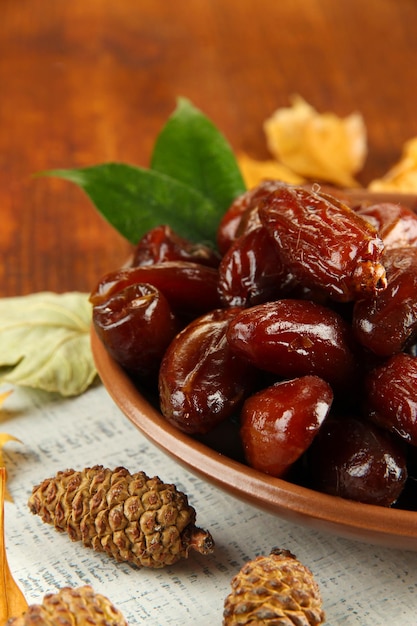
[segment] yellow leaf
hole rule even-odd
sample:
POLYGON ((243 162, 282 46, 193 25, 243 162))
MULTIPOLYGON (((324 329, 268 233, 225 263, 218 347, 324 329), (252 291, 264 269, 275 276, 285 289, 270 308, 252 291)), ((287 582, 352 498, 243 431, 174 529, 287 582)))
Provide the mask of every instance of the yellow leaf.
POLYGON ((382 178, 372 181, 369 186, 369 190, 377 192, 390 192, 417 193, 417 137, 409 140, 404 144, 402 154, 398 163, 393 166, 382 178))
POLYGON ((367 152, 366 128, 362 116, 358 113, 354 113, 343 119, 332 113, 320 114, 300 96, 293 96, 291 107, 278 109, 263 123, 269 150, 278 161, 300 176, 310 179, 324 181, 344 187, 359 186, 354 176, 363 166, 367 152))
POLYGON ((244 153, 240 153, 237 157, 238 163, 247 188, 251 189, 260 184, 263 180, 268 179, 280 180, 290 184, 303 184, 306 180, 295 173, 284 165, 274 160, 259 161, 250 157, 244 153))
POLYGON ((4 523, 4 499, 5 491, 6 473, 4 468, 0 468, 0 625, 6 624, 9 618, 21 616, 26 610, 28 605, 20 589, 14 580, 9 568, 5 546, 4 523))
MULTIPOLYGON (((21 441, 15 437, 6 433, 0 433, 0 469, 5 468, 5 464, 2 449, 5 444, 9 441, 15 441, 21 443, 21 441)), ((12 501, 12 497, 7 489, 6 483, 4 489, 4 496, 7 501, 12 501)))

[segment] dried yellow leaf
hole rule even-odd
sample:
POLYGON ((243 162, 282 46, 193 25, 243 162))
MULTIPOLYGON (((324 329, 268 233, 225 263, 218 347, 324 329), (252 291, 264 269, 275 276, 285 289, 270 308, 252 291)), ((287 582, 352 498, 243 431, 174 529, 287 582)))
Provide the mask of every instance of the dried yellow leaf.
MULTIPOLYGON (((21 443, 20 440, 13 436, 6 433, 0 433, 0 469, 5 468, 5 464, 2 449, 5 444, 9 441, 15 441, 21 443)), ((12 497, 7 489, 6 483, 4 489, 4 496, 7 501, 12 501, 12 497)))
POLYGON ((367 140, 365 124, 361 113, 353 113, 343 119, 332 113, 319 113, 300 96, 293 96, 291 107, 278 109, 263 124, 269 150, 278 161, 300 176, 310 179, 328 182, 343 187, 354 187, 359 185, 353 176, 362 169, 367 153, 367 140))
POLYGON ((7 620, 12 617, 20 615, 26 611, 28 605, 20 589, 13 578, 9 568, 5 547, 4 524, 4 501, 5 491, 6 473, 4 468, 0 468, 0 625, 6 624, 7 620))
POLYGON ((371 182, 369 186, 369 191, 380 192, 392 192, 417 193, 417 137, 408 140, 404 145, 400 161, 392 167, 381 179, 377 179, 371 182))
POLYGON ((244 153, 237 154, 238 163, 247 188, 252 189, 266 179, 280 180, 290 184, 303 184, 305 179, 275 160, 266 160, 262 161, 254 159, 244 153))

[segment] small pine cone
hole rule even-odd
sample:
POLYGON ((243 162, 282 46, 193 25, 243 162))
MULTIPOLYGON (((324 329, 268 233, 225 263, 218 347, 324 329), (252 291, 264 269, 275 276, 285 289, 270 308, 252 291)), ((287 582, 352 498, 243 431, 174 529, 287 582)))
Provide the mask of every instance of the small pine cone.
POLYGON ((30 605, 25 613, 19 617, 12 618, 7 622, 7 626, 54 626, 67 624, 73 626, 128 626, 122 614, 106 597, 94 592, 91 586, 86 585, 76 589, 66 587, 54 594, 47 594, 44 598, 42 604, 30 605))
POLYGON ((43 521, 52 525, 60 532, 67 532, 72 541, 82 541, 85 546, 100 552, 105 552, 118 561, 126 561, 140 567, 158 568, 173 564, 181 558, 186 557, 191 548, 205 555, 213 551, 214 543, 210 533, 195 526, 196 512, 188 503, 187 496, 176 489, 175 485, 163 483, 158 477, 149 478, 143 471, 132 474, 122 466, 111 470, 98 465, 81 471, 69 470, 58 472, 56 476, 45 480, 34 488, 28 503, 31 512, 40 515, 43 521))
POLYGON ((273 549, 269 556, 260 556, 245 564, 231 582, 232 590, 225 600, 223 626, 242 626, 248 624, 270 626, 317 626, 324 623, 325 618, 319 588, 311 571, 297 560, 293 554, 287 550, 273 549))

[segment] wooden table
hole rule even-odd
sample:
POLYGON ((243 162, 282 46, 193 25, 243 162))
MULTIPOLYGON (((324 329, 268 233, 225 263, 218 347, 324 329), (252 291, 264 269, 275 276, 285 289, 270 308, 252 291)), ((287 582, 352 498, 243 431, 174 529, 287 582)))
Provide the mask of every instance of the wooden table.
POLYGON ((175 0, 72 0, 66 3, 55 0, 2 0, 0 35, 0 245, 4 260, 0 267, 0 296, 10 296, 45 290, 61 291, 72 290, 89 291, 102 274, 122 263, 129 245, 100 217, 84 194, 70 183, 32 176, 38 171, 52 168, 85 166, 106 161, 120 161, 147 166, 155 137, 181 94, 191 100, 214 121, 235 148, 262 159, 267 156, 261 122, 278 107, 288 105, 291 94, 299 93, 320 111, 331 110, 343 116, 357 110, 363 114, 368 129, 369 155, 361 180, 364 184, 385 172, 398 157, 404 140, 417 135, 417 3, 413 0, 347 0, 175 0))

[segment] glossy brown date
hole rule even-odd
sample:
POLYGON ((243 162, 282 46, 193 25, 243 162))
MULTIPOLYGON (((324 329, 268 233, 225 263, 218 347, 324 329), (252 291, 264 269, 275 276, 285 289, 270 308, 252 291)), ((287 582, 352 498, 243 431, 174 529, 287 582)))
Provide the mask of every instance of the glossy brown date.
POLYGON ((286 299, 265 303, 243 310, 231 322, 227 331, 227 338, 233 351, 241 357, 247 359, 257 367, 287 378, 302 376, 310 374, 319 376, 337 388, 344 388, 350 385, 356 372, 355 360, 350 347, 350 328, 341 316, 327 307, 308 301, 292 299, 286 299))
POLYGON ((167 225, 159 225, 146 233, 137 244, 134 251, 131 265, 134 267, 138 266, 158 264, 169 261, 184 261, 197 263, 214 267, 218 267, 220 260, 220 255, 213 249, 203 244, 190 242, 173 231, 171 227, 167 225))
POLYGON ((340 419, 328 419, 323 425, 313 442, 308 452, 308 471, 313 488, 332 495, 364 503, 390 507, 396 502, 404 488, 407 476, 405 447, 389 433, 372 424, 353 417, 347 417, 340 419))
POLYGON ((356 302, 353 311, 352 326, 357 340, 364 346, 378 356, 387 357, 404 350, 417 336, 417 248, 409 247, 407 248, 394 248, 386 251, 383 258, 387 276, 388 285, 386 289, 375 297, 362 300, 356 302))
POLYGON ((123 367, 136 376, 149 378, 157 372, 162 358, 166 349, 178 330, 178 323, 170 308, 166 299, 156 288, 148 284, 131 285, 111 296, 103 303, 93 306, 92 320, 97 334, 105 346, 110 355, 123 367))
POLYGON ((417 246, 417 215, 412 210, 397 203, 391 203, 385 202, 362 207, 357 210, 357 213, 371 223, 378 232, 384 244, 386 250, 393 248, 399 248, 410 246, 417 246))
POLYGON ((226 306, 237 306, 246 307, 278 298, 289 292, 295 281, 293 276, 287 269, 280 257, 278 248, 265 229, 260 226, 237 238, 224 255, 219 268, 219 292, 222 303, 226 306))
POLYGON ((253 194, 252 190, 250 190, 236 198, 236 199, 225 213, 221 220, 217 230, 217 246, 221 254, 225 254, 229 247, 235 240, 237 236, 237 231, 242 217, 249 205, 253 194))
POLYGON ((315 376, 306 376, 300 378, 279 382, 251 396, 245 400, 241 414, 241 435, 245 457, 250 466, 276 477, 283 476, 308 448, 319 430, 330 409, 333 399, 333 392, 328 383, 315 376))
POLYGON ((125 287, 133 284, 146 282, 153 285, 163 293, 175 313, 196 316, 219 307, 220 301, 217 289, 218 283, 218 273, 217 269, 199 264, 183 261, 168 262, 146 266, 124 268, 109 273, 103 277, 90 295, 90 300, 93 305, 102 303, 112 295, 120 291, 125 287))
POLYGON ((377 424, 398 435, 413 446, 417 446, 417 358, 404 353, 400 353, 390 358, 383 364, 373 369, 368 375, 365 382, 365 401, 368 417, 377 424))
POLYGON ((167 420, 186 433, 195 434, 206 433, 233 413, 252 387, 254 380, 254 368, 231 351, 225 336, 227 327, 240 309, 231 308, 216 310, 193 321, 177 335, 170 345, 162 361, 159 374, 159 391, 161 412, 167 420))
POLYGON ((259 214, 262 223, 279 246, 282 259, 300 282, 306 286, 317 287, 327 291, 332 298, 341 301, 351 301, 367 295, 372 295, 386 288, 385 270, 380 261, 383 249, 383 244, 374 228, 364 219, 336 198, 302 188, 283 184, 260 201, 259 214))
POLYGON ((279 181, 271 180, 265 180, 256 187, 247 191, 236 198, 222 218, 219 224, 217 232, 217 245, 221 254, 224 255, 232 243, 242 234, 249 229, 242 226, 242 219, 248 220, 251 213, 257 210, 260 200, 280 185, 279 181))

